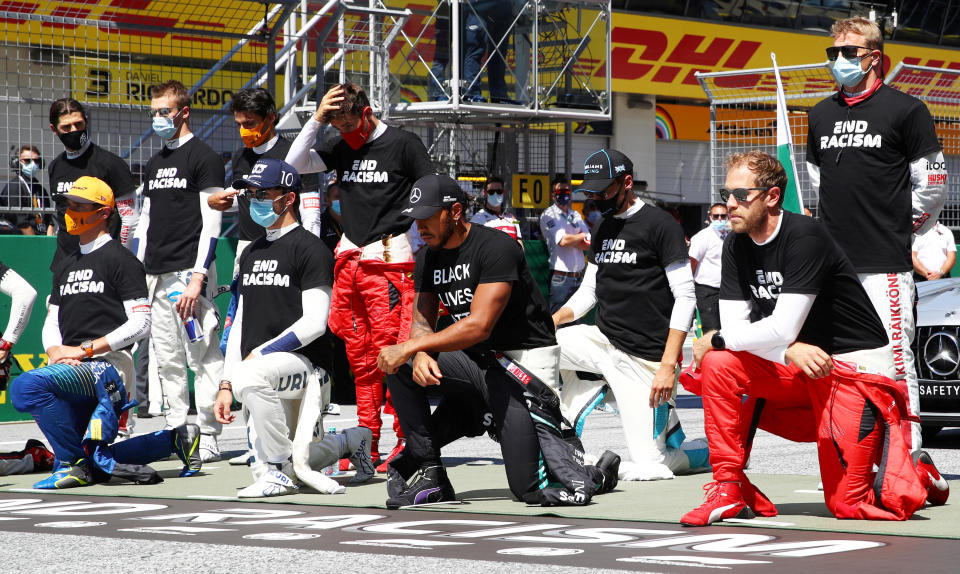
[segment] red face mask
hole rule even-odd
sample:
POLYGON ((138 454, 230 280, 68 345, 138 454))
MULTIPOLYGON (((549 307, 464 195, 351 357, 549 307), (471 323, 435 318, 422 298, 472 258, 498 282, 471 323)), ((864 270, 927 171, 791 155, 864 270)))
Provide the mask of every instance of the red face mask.
POLYGON ((361 120, 359 126, 354 131, 341 133, 343 139, 353 150, 359 150, 366 142, 372 130, 372 122, 369 121, 367 114, 372 111, 370 106, 366 106, 361 115, 361 120))

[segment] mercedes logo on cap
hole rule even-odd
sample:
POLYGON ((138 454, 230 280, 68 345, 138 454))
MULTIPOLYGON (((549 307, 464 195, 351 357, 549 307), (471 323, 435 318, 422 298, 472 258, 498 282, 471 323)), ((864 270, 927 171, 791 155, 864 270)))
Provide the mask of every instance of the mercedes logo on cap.
POLYGON ((421 198, 421 191, 418 187, 414 187, 411 192, 409 200, 410 203, 417 203, 421 198))
POLYGON ((954 373, 960 363, 960 343, 954 334, 941 331, 933 334, 924 345, 924 360, 931 372, 939 376, 946 376, 954 373))

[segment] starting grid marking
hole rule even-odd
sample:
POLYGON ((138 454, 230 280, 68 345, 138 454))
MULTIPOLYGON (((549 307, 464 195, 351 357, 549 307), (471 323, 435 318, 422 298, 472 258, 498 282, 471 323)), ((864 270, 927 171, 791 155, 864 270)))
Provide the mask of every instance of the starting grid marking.
MULTIPOLYGON (((71 534, 104 537, 183 541, 213 544, 268 546, 282 552, 285 548, 557 565, 561 566, 674 572, 697 568, 761 572, 773 566, 784 573, 830 568, 888 571, 892 564, 924 564, 924 571, 933 572, 953 561, 955 541, 949 540, 725 526, 692 529, 673 524, 537 517, 500 516, 457 513, 247 503, 239 505, 230 500, 183 500, 99 497, 91 498, 33 493, 0 493, 0 520, 7 531, 71 534)), ((763 526, 789 525, 772 521, 763 526)))

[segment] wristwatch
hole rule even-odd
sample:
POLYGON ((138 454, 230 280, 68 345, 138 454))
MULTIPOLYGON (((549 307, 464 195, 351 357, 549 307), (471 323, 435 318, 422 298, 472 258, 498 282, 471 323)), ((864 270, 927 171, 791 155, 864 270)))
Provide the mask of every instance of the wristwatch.
POLYGON ((722 335, 721 335, 720 331, 716 331, 712 336, 711 341, 712 348, 715 350, 725 350, 725 342, 722 335))
POLYGON ((93 343, 90 339, 81 343, 80 348, 84 351, 88 358, 92 358, 94 354, 93 349, 93 343))
POLYGON ((0 351, 8 351, 12 348, 13 344, 13 343, 4 339, 0 338, 0 351))

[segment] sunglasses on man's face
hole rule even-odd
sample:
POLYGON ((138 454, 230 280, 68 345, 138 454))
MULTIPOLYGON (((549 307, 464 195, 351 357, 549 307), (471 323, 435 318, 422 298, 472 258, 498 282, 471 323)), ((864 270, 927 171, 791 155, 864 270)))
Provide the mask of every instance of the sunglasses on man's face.
POLYGON ((843 46, 834 46, 826 48, 826 53, 829 61, 834 62, 838 59, 838 55, 843 55, 844 59, 848 60, 861 59, 870 54, 868 53, 858 57, 859 50, 863 49, 872 51, 871 49, 861 46, 845 45, 843 46))
POLYGON ((496 189, 490 189, 486 190, 487 195, 496 194, 501 194, 505 193, 503 188, 500 188, 496 189))
POLYGON ((750 191, 758 191, 765 192, 772 188, 766 187, 754 187, 752 188, 740 188, 732 189, 720 188, 719 193, 720 197, 723 202, 727 202, 731 196, 735 197, 739 203, 747 202, 750 191))
POLYGON ((243 196, 248 199, 254 199, 260 201, 265 199, 269 199, 267 196, 268 193, 278 191, 283 191, 283 188, 269 188, 259 189, 249 188, 242 192, 243 196))
POLYGON ((727 215, 726 213, 712 213, 711 215, 710 213, 710 218, 714 220, 726 220, 728 216, 727 215))
POLYGON ((168 117, 174 110, 179 111, 178 109, 174 108, 165 107, 163 108, 151 108, 148 113, 151 119, 157 116, 168 117))

